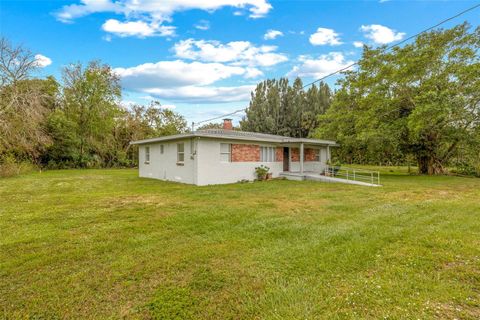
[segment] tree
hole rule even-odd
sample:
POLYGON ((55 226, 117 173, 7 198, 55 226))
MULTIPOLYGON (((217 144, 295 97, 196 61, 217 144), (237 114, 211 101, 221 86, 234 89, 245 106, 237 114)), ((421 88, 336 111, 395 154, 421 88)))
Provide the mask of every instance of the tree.
POLYGON ((152 101, 149 106, 135 105, 129 109, 123 108, 121 116, 117 117, 115 130, 115 134, 117 162, 122 165, 131 165, 136 164, 138 160, 137 147, 129 145, 131 141, 139 140, 168 135, 172 135, 186 132, 187 128, 187 124, 183 116, 169 109, 162 108, 159 101, 152 101))
POLYGON ((223 129, 223 125, 219 123, 215 123, 209 122, 211 123, 207 123, 197 128, 196 130, 200 130, 217 129, 223 129))
POLYGON ((314 85, 305 93, 302 82, 298 77, 294 82, 292 86, 289 86, 288 79, 282 78, 278 80, 267 80, 258 84, 254 92, 252 92, 250 104, 246 111, 246 115, 241 122, 241 126, 242 130, 296 137, 308 137, 316 127, 318 123, 318 116, 326 111, 330 105, 331 97, 331 93, 329 87, 325 83, 321 82, 318 87, 314 85))
POLYGON ((480 61, 478 53, 480 46, 480 27, 469 34, 469 25, 465 23, 448 30, 438 30, 420 35, 414 43, 386 52, 384 47, 377 49, 365 48, 357 70, 345 72, 345 79, 339 81, 341 88, 336 95, 332 106, 325 116, 321 117, 321 124, 316 133, 317 137, 332 138, 337 140, 348 149, 353 150, 368 159, 393 159, 411 154, 416 158, 420 173, 427 174, 441 173, 461 148, 466 148, 474 142, 475 133, 480 123, 480 61))
POLYGON ((79 140, 77 165, 83 167, 114 164, 114 136, 115 120, 120 114, 119 106, 121 95, 121 89, 118 76, 114 73, 108 65, 103 65, 99 62, 93 61, 85 68, 79 63, 65 67, 63 71, 63 83, 64 81, 62 108, 66 117, 70 122, 75 124, 75 132, 79 140))
POLYGON ((30 51, 20 46, 14 47, 4 38, 0 38, 0 158, 7 153, 19 159, 27 158, 36 161, 44 149, 52 142, 46 131, 44 125, 47 116, 54 106, 58 93, 58 84, 52 76, 44 80, 31 78, 38 66, 34 56, 30 51))

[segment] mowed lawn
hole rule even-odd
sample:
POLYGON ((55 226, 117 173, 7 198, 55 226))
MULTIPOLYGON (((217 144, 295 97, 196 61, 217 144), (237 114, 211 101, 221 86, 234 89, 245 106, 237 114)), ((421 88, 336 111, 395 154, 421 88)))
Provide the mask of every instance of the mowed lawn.
POLYGON ((49 171, 0 180, 0 318, 51 318, 229 319, 351 319, 355 318, 426 319, 480 319, 480 178, 410 176, 404 173, 384 169, 382 188, 313 182, 275 181, 201 187, 138 178, 136 170, 79 170, 49 171))

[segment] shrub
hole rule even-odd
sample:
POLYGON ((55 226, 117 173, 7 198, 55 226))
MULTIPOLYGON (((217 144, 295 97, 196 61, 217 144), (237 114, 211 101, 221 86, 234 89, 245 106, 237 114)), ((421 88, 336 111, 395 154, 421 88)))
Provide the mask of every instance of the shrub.
POLYGON ((464 161, 460 161, 455 164, 455 169, 451 170, 454 173, 465 175, 480 177, 480 161, 476 163, 472 163, 464 161))
POLYGON ((269 171, 270 168, 264 165, 262 165, 260 166, 255 168, 255 170, 257 177, 258 180, 265 180, 269 171))
POLYGON ((29 162, 24 161, 22 162, 18 162, 13 155, 5 155, 0 158, 0 177, 9 177, 33 171, 35 170, 35 166, 29 162))

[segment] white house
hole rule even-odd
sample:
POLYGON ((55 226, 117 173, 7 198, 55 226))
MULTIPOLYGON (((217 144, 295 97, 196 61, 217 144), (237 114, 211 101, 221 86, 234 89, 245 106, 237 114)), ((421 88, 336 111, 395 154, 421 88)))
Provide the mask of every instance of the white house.
POLYGON ((282 136, 232 130, 232 124, 231 119, 224 119, 223 129, 200 130, 195 132, 142 140, 131 142, 131 144, 139 145, 139 176, 198 185, 234 183, 243 180, 255 180, 255 168, 261 165, 269 167, 273 177, 279 177, 282 173, 291 172, 313 172, 320 173, 325 167, 327 162, 330 158, 330 147, 337 145, 335 141, 286 137, 282 136))

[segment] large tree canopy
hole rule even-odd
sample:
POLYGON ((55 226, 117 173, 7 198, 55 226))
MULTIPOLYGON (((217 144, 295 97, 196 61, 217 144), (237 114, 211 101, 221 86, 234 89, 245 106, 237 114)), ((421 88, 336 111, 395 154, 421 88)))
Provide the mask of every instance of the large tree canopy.
POLYGON ((246 115, 241 124, 242 130, 296 137, 307 137, 318 126, 318 116, 324 113, 329 107, 332 94, 327 84, 322 82, 318 86, 312 86, 305 92, 302 88, 302 82, 298 77, 290 87, 288 79, 282 78, 279 80, 267 80, 258 84, 255 90, 252 94, 250 104, 246 111, 246 115))
POLYGON ((382 162, 398 158, 403 159, 410 154, 417 160, 420 173, 434 174, 443 172, 446 165, 461 153, 478 152, 478 133, 480 122, 480 27, 471 32, 468 24, 463 24, 448 30, 438 30, 420 35, 414 43, 386 52, 385 48, 371 49, 365 46, 363 55, 356 70, 345 72, 345 78, 339 81, 340 88, 328 113, 320 118, 320 125, 316 132, 317 137, 337 139, 343 146, 342 151, 344 158, 353 157, 353 161, 371 160, 382 162))

